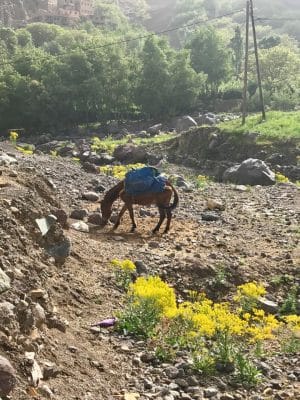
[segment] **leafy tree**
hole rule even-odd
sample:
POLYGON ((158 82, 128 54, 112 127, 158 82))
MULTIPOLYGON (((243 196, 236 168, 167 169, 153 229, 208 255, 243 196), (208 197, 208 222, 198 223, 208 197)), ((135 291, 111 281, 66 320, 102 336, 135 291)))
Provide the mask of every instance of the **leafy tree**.
MULTIPOLYGON (((288 89, 292 90, 298 86, 299 84, 300 59, 299 54, 286 47, 281 46, 277 46, 272 48, 260 51, 260 60, 262 81, 265 88, 271 93, 279 92, 288 89)), ((250 67, 254 76, 255 73, 255 63, 254 58, 252 58, 250 67)))
POLYGON ((6 48, 9 53, 13 53, 16 49, 17 45, 17 37, 15 31, 10 28, 0 28, 0 42, 2 42, 6 48))
POLYGON ((213 27, 204 27, 199 29, 187 47, 191 49, 191 64, 196 72, 204 72, 207 76, 207 82, 210 89, 211 93, 216 93, 221 82, 226 81, 229 75, 230 69, 228 51, 222 39, 218 34, 213 27))
POLYGON ((26 47, 28 45, 32 45, 32 37, 30 33, 30 32, 25 29, 20 29, 16 31, 17 41, 18 41, 18 45, 22 47, 26 47))
POLYGON ((278 46, 281 42, 281 38, 278 36, 268 36, 270 37, 265 37, 258 42, 258 47, 262 49, 269 49, 273 47, 278 46))
POLYGON ((197 74, 190 64, 189 52, 187 50, 183 50, 175 54, 174 60, 170 68, 170 72, 172 79, 172 86, 170 104, 171 109, 174 114, 184 113, 194 108, 200 95, 205 89, 206 76, 202 73, 197 74))
POLYGON ((60 29, 57 25, 53 25, 44 23, 35 23, 28 25, 26 28, 30 33, 32 37, 33 42, 35 46, 39 47, 46 43, 55 39, 57 35, 61 28, 60 29))
POLYGON ((168 101, 170 97, 170 92, 172 79, 170 73, 167 51, 172 52, 167 47, 166 41, 153 37, 151 37, 146 40, 141 56, 141 61, 142 65, 140 82, 137 89, 137 100, 146 114, 153 117, 168 114, 168 101))
POLYGON ((117 29, 119 30, 128 28, 128 20, 123 13, 119 7, 115 4, 108 3, 98 0, 95 5, 95 8, 93 18, 92 18, 95 24, 103 26, 107 29, 111 30, 117 29))
POLYGON ((233 38, 230 41, 230 48, 231 48, 233 52, 233 57, 232 55, 234 68, 236 78, 238 78, 241 72, 243 55, 243 41, 241 33, 241 28, 237 25, 235 29, 235 34, 233 38))

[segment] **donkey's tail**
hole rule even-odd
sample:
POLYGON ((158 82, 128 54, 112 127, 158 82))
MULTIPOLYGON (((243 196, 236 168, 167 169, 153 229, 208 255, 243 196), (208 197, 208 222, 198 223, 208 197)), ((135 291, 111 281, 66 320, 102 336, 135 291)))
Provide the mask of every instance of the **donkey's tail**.
POLYGON ((172 188, 174 196, 174 200, 172 204, 170 206, 164 207, 163 208, 171 211, 175 209, 178 206, 179 202, 179 196, 177 191, 173 185, 172 185, 168 180, 166 184, 172 188))

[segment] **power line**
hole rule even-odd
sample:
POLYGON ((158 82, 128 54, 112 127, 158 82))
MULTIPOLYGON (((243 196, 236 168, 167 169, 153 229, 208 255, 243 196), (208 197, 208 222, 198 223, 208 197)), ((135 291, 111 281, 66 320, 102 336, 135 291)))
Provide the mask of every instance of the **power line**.
MULTIPOLYGON (((135 41, 144 39, 155 36, 161 35, 179 30, 202 24, 205 24, 213 21, 231 16, 244 11, 243 9, 239 9, 222 15, 197 21, 196 22, 172 28, 165 30, 152 33, 132 38, 125 39, 109 43, 99 46, 88 47, 83 50, 85 51, 94 50, 109 47, 116 45, 128 43, 135 41)), ((72 50, 70 50, 61 53, 55 57, 59 58, 65 55, 70 55, 72 50)), ((14 66, 12 62, 8 62, 6 63, 0 63, 0 67, 8 65, 14 66)))
POLYGON ((262 17, 258 17, 254 19, 256 20, 254 21, 299 21, 300 19, 300 17, 286 18, 274 18, 262 17))

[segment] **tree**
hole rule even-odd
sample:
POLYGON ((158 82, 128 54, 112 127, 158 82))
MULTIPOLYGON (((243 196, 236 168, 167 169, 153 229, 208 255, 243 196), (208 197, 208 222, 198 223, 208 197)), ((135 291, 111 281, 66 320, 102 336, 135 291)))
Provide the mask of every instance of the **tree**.
POLYGON ((203 92, 205 87, 206 77, 203 73, 196 73, 190 64, 190 58, 188 50, 183 50, 175 54, 173 62, 170 69, 172 80, 172 86, 170 104, 171 111, 175 114, 184 113, 189 111, 194 108, 199 97, 199 94, 203 92))
POLYGON ((213 27, 204 27, 199 29, 187 47, 191 49, 191 65, 197 73, 202 72, 207 75, 208 90, 210 89, 211 94, 216 94, 221 83, 228 78, 230 70, 228 51, 221 37, 217 33, 213 27))
POLYGON ((55 25, 52 25, 44 23, 35 23, 28 25, 26 28, 31 34, 33 42, 35 46, 39 47, 50 41, 54 40, 58 34, 61 28, 55 25))
POLYGON ((146 40, 141 56, 141 62, 142 64, 140 81, 137 90, 137 100, 146 114, 152 117, 155 117, 167 114, 169 106, 168 102, 170 97, 170 91, 172 83, 172 79, 170 74, 169 63, 167 52, 172 53, 165 41, 152 36, 146 40))
POLYGON ((273 36, 275 35, 271 36, 265 37, 258 42, 258 47, 262 49, 269 49, 273 47, 278 46, 281 42, 281 40, 279 36, 273 36))
POLYGON ((17 45, 17 38, 16 34, 13 29, 7 28, 0 28, 0 43, 2 42, 5 46, 8 52, 10 53, 14 53, 16 49, 17 45))
POLYGON ((32 45, 32 37, 30 33, 30 32, 25 29, 20 29, 16 31, 17 38, 18 44, 18 45, 22 47, 26 47, 28 45, 32 45))
POLYGON ((235 33, 234 37, 230 40, 230 48, 232 49, 233 53, 232 57, 233 61, 233 63, 236 79, 237 77, 237 80, 240 75, 242 67, 243 51, 243 41, 241 33, 241 28, 237 25, 235 29, 235 33))
MULTIPOLYGON (((296 89, 299 84, 300 58, 299 54, 286 47, 280 45, 266 50, 261 50, 260 55, 261 75, 263 84, 266 90, 270 92, 270 93, 281 92, 285 90, 296 89)), ((255 63, 252 57, 250 66, 253 76, 255 73, 255 63)))

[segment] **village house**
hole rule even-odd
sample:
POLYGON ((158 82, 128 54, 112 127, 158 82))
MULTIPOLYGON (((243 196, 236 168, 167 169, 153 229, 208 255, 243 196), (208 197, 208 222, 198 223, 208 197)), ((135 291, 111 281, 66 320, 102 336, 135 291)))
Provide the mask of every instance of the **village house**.
POLYGON ((40 20, 51 23, 56 23, 64 25, 71 25, 75 23, 80 20, 80 17, 84 17, 88 16, 93 15, 94 9, 94 0, 46 0, 44 4, 42 9, 40 9, 39 15, 34 18, 36 20, 40 20))

